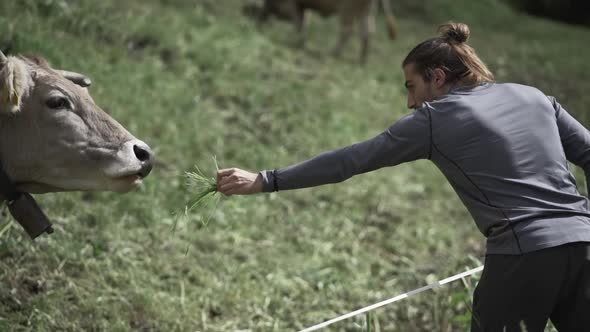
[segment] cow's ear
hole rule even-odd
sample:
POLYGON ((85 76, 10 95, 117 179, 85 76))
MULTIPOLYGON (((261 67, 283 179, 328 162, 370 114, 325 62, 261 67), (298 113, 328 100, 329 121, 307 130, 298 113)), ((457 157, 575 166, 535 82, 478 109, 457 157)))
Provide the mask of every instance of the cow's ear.
POLYGON ((0 115, 7 114, 14 114, 20 110, 22 99, 26 89, 26 85, 28 81, 26 78, 27 72, 27 68, 21 61, 14 57, 7 57, 0 51, 0 115))
POLYGON ((84 88, 85 88, 89 87, 92 83, 90 79, 85 75, 75 72, 68 71, 64 70, 54 70, 57 72, 67 79, 80 86, 84 88))

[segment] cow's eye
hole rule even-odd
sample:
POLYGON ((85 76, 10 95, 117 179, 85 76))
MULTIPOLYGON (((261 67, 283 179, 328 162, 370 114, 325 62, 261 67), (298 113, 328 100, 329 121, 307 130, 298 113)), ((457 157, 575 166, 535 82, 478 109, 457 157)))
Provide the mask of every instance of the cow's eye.
POLYGON ((52 97, 47 100, 46 103, 47 106, 52 109, 65 109, 70 108, 70 104, 67 98, 66 98, 62 96, 55 96, 57 97, 52 97))

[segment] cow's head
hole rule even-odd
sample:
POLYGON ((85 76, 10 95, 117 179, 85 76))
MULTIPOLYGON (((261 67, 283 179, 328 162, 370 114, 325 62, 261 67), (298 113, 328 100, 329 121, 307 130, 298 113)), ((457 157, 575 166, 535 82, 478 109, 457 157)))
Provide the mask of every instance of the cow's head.
POLYGON ((127 130, 95 104, 86 88, 91 83, 83 75, 51 69, 45 60, 37 58, 5 56, 0 51, 0 161, 5 171, 20 190, 34 193, 85 190, 103 190, 125 192, 138 187, 151 170, 153 161, 153 154, 147 145, 130 134, 127 130))

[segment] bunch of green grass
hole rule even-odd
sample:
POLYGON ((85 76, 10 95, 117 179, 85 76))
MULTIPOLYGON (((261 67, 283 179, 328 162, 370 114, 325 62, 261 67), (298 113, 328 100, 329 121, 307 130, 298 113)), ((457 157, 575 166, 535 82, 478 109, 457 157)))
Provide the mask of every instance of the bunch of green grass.
MULTIPOLYGON (((189 189, 191 197, 185 205, 183 213, 185 217, 194 211, 199 212, 201 216, 201 222, 206 226, 217 207, 221 198, 221 194, 217 189, 217 181, 216 177, 209 177, 204 174, 196 164, 194 172, 186 172, 185 175, 187 180, 186 184, 189 189)), ((215 166, 217 172, 219 169, 216 158, 214 156, 213 158, 215 166)))

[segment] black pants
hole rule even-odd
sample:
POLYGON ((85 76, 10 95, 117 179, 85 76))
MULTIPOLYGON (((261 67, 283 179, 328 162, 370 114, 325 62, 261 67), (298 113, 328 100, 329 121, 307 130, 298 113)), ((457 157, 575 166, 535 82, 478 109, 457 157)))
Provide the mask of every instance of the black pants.
POLYGON ((577 331, 590 332, 590 243, 578 242, 519 255, 486 255, 485 265, 482 275, 474 293, 473 314, 471 325, 471 332, 480 331, 509 332, 514 331, 543 332, 549 318, 560 332, 577 331))

